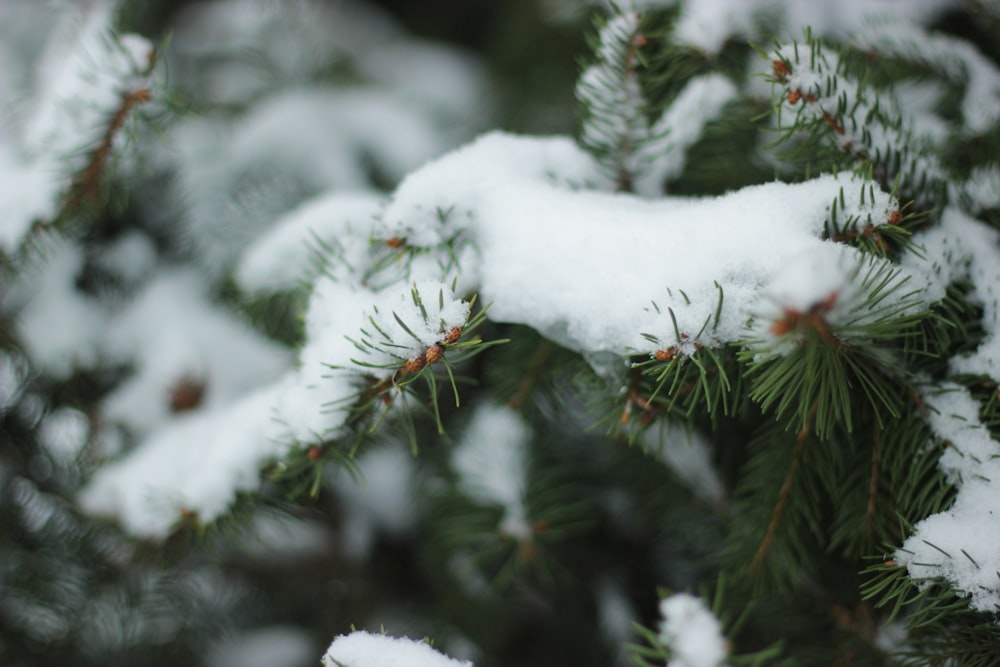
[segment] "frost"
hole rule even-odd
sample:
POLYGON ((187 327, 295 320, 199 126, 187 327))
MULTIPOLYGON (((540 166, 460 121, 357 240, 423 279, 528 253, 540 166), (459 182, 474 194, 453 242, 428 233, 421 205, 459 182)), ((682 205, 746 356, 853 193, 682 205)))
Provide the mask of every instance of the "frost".
POLYGON ((671 659, 666 667, 722 667, 728 652, 727 641, 723 635, 720 622, 705 605, 701 599, 685 593, 678 593, 660 601, 660 611, 662 618, 658 637, 671 651, 671 659))
POLYGON ((406 638, 397 638, 360 631, 356 631, 348 635, 343 635, 334 640, 322 658, 323 667, 471 667, 472 662, 455 660, 435 650, 427 644, 406 638))

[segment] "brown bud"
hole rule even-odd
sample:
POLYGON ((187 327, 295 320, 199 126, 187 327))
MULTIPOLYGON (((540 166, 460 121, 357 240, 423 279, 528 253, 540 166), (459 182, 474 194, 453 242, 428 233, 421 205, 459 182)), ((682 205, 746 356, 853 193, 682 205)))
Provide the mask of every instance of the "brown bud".
POLYGON ((386 245, 392 248, 398 248, 404 246, 406 243, 406 239, 394 236, 390 238, 385 241, 386 245))
POLYGON ((676 348, 670 348, 668 349, 658 349, 655 353, 655 358, 659 361, 671 361, 676 353, 676 348))
POLYGON ((784 80, 791 75, 791 68, 783 61, 779 60, 775 60, 772 64, 774 75, 780 80, 784 80))
POLYGON ((793 90, 788 93, 787 100, 790 105, 794 105, 801 99, 802 95, 801 91, 797 90, 793 90))
POLYGON ((463 330, 459 327, 454 327, 449 330, 444 339, 442 343, 449 345, 456 343, 460 338, 463 330))
POLYGON ((432 364, 440 360, 444 355, 443 349, 438 345, 429 346, 425 352, 424 358, 428 364, 432 364))
POLYGON ((170 408, 172 412, 177 413, 189 411, 197 408, 202 404, 205 388, 205 382, 201 379, 192 375, 185 374, 170 388, 170 408))
POLYGON ((406 362, 404 368, 407 373, 416 373, 423 369, 426 364, 424 357, 422 356, 410 359, 406 362))
POLYGON ((315 461, 323 456, 323 449, 318 446, 313 446, 308 449, 307 453, 307 457, 311 460, 315 461))

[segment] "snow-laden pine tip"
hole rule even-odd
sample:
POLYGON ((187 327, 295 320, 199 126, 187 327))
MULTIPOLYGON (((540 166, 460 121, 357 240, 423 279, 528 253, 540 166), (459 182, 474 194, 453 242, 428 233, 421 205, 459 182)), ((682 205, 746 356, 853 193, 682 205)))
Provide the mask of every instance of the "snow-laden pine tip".
POLYGON ((591 353, 608 352, 618 355, 675 347, 689 354, 697 345, 716 346, 743 338, 756 309, 774 301, 770 291, 806 297, 815 293, 811 279, 780 279, 784 268, 793 263, 812 264, 825 274, 831 271, 847 276, 853 267, 837 253, 861 257, 858 249, 832 250, 835 243, 821 239, 836 199, 840 225, 853 214, 860 225, 885 224, 898 203, 874 184, 848 174, 826 175, 797 185, 775 182, 749 187, 718 197, 645 199, 634 195, 585 189, 588 183, 601 183, 600 166, 568 138, 541 138, 492 133, 419 169, 404 180, 383 212, 384 233, 439 254, 443 264, 450 257, 447 242, 458 237, 476 249, 475 261, 459 266, 465 279, 476 282, 492 320, 525 324, 571 349, 591 353))
POLYGON ((333 641, 322 658, 322 667, 472 667, 472 663, 451 658, 437 651, 426 643, 403 637, 399 638, 359 631, 355 631, 347 635, 340 636, 333 641))
POLYGON ((392 377, 411 359, 423 356, 428 348, 444 340, 453 329, 464 327, 471 312, 471 304, 456 296, 449 285, 435 280, 398 283, 379 291, 322 276, 315 283, 306 314, 306 341, 299 353, 297 369, 287 377, 275 405, 277 417, 287 426, 289 435, 299 441, 308 442, 333 435, 343 424, 362 377, 385 379, 392 377))
POLYGON ((671 650, 671 659, 666 667, 722 667, 728 652, 727 641, 722 633, 721 624, 700 598, 684 593, 679 593, 663 599, 660 603, 660 611, 662 619, 659 630, 659 640, 671 650))

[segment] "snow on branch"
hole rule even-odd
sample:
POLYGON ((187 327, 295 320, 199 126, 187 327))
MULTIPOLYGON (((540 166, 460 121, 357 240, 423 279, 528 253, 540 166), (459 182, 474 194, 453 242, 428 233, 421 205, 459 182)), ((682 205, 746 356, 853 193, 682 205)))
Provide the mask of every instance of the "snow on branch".
POLYGON ((437 651, 426 643, 406 638, 398 638, 361 631, 355 631, 348 635, 343 635, 334 640, 322 658, 322 667, 472 667, 472 662, 455 660, 437 651))
POLYGON ((678 176, 683 170, 686 150, 698 140, 706 124, 718 116, 727 102, 736 97, 736 88, 725 76, 713 74, 692 79, 656 120, 650 121, 651 110, 639 83, 640 50, 648 41, 641 31, 641 16, 638 12, 618 10, 600 31, 595 63, 582 72, 577 85, 576 95, 584 111, 579 142, 596 157, 619 191, 635 191, 648 196, 660 196, 665 179, 678 176))
POLYGON ((12 127, 0 133, 0 181, 6 184, 0 210, 0 250, 12 251, 20 247, 34 225, 51 223, 63 208, 70 211, 97 198, 108 162, 121 142, 120 133, 135 108, 149 101, 155 50, 151 42, 135 34, 118 34, 113 31, 113 5, 95 2, 65 13, 50 35, 37 69, 33 96, 23 102, 20 112, 4 118, 12 127))
MULTIPOLYGON (((491 303, 490 319, 526 324, 569 348, 587 353, 652 354, 669 347, 688 355, 701 346, 720 346, 746 337, 748 321, 778 295, 794 300, 809 285, 792 276, 781 280, 781 269, 795 261, 845 275, 851 268, 831 242, 822 238, 835 201, 844 202, 850 219, 885 224, 897 204, 874 185, 848 175, 824 176, 801 184, 767 183, 717 197, 646 200, 632 195, 582 189, 572 184, 598 181, 599 168, 589 156, 566 139, 522 137, 493 133, 428 165, 405 179, 382 214, 386 237, 404 239, 408 246, 445 253, 449 239, 460 236, 474 248, 474 261, 461 265, 462 276, 491 303), (565 175, 557 181, 548 174, 565 175)), ((860 257, 858 251, 847 247, 841 252, 860 257)))
POLYGON ((679 593, 663 599, 660 603, 661 621, 659 639, 671 651, 671 657, 667 667, 722 667, 728 654, 728 643, 722 632, 721 624, 701 599, 686 593, 679 593))
POLYGON ((928 585, 938 578, 945 578, 958 593, 970 597, 971 607, 977 610, 996 613, 1000 610, 1000 521, 1000 443, 993 439, 979 417, 980 405, 963 386, 945 382, 933 395, 925 397, 932 409, 927 419, 935 435, 948 445, 938 464, 951 483, 958 485, 958 493, 952 506, 919 522, 914 532, 895 553, 896 561, 907 567, 909 575, 920 586, 928 585))
POLYGON ((940 206, 945 195, 945 174, 926 137, 916 134, 912 117, 890 91, 878 91, 855 80, 847 73, 839 55, 808 34, 806 43, 801 45, 795 42, 778 46, 774 53, 773 72, 775 81, 784 87, 783 100, 778 109, 777 122, 783 141, 797 136, 804 127, 821 128, 829 139, 846 153, 873 164, 876 176, 886 187, 893 186, 894 175, 898 175, 900 189, 908 196, 917 198, 927 207, 940 206))
POLYGON ((965 126, 974 133, 981 133, 988 130, 1000 120, 1000 71, 994 64, 967 41, 945 35, 933 33, 917 26, 887 21, 864 23, 852 36, 852 40, 857 48, 876 53, 883 57, 893 57, 922 64, 938 72, 945 78, 953 82, 964 84, 965 89, 961 107, 965 126))

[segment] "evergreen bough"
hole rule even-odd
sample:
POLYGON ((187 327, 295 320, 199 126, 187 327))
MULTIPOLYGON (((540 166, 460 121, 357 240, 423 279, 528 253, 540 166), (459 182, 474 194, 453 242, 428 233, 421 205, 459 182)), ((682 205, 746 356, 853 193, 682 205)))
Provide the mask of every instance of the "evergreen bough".
MULTIPOLYGON (((1000 235, 1000 70, 989 48, 1000 19, 986 4, 969 3, 931 29, 916 21, 870 21, 849 31, 769 24, 750 2, 726 21, 738 30, 719 43, 692 29, 693 5, 599 10, 577 87, 579 139, 489 134, 422 165, 458 142, 438 126, 446 108, 430 89, 406 101, 380 89, 390 77, 349 33, 313 60, 289 64, 279 35, 337 24, 316 5, 264 17, 255 27, 267 67, 325 91, 281 92, 249 78, 212 101, 197 66, 232 58, 223 38, 206 60, 181 39, 174 93, 159 65, 172 51, 129 32, 131 4, 86 17, 75 49, 48 48, 49 62, 87 60, 92 75, 72 69, 55 95, 34 100, 41 110, 81 109, 102 121, 64 131, 23 115, 24 145, 1 145, 4 171, 32 194, 5 211, 3 242, 0 550, 3 554, 0 658, 6 665, 213 662, 204 652, 225 627, 306 624, 313 643, 363 626, 436 639, 446 652, 468 652, 478 664, 608 664, 629 658, 637 665, 996 664, 1000 653, 1000 543, 996 538, 1000 451, 1000 235), (318 113, 359 131, 341 163, 312 132, 318 113), (205 155, 199 144, 237 113, 233 158, 205 155), (167 215, 188 219, 189 248, 157 209, 177 181, 190 201, 166 203, 167 215), (422 147, 392 145, 367 128, 404 124, 422 147), (184 94, 209 118, 170 120, 184 94), (189 151, 168 158, 153 128, 189 151), (269 525, 300 539, 296 541, 261 537, 269 525), (340 591, 316 600, 319 581, 340 591)), ((338 637, 322 661, 356 667, 373 655, 452 664, 430 647, 383 634, 338 637)), ((353 18, 373 36, 392 30, 361 10, 353 18)))

